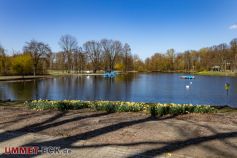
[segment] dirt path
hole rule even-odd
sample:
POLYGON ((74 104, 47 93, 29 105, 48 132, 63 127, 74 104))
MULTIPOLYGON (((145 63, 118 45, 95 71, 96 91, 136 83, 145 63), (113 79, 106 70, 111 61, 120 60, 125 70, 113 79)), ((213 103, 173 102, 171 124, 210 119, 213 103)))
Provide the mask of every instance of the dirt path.
MULTIPOLYGON (((158 157, 237 157, 237 116, 235 112, 212 114, 189 114, 175 117, 169 116, 157 119, 151 118, 147 115, 143 113, 117 113, 109 114, 102 112, 96 112, 86 109, 63 112, 57 111, 35 111, 15 105, 9 106, 0 106, 0 152, 3 153, 6 146, 58 146, 72 150, 71 154, 65 155, 68 157, 158 157)), ((40 157, 51 157, 47 154, 44 154, 40 157)), ((52 155, 57 157, 60 155, 52 155)))

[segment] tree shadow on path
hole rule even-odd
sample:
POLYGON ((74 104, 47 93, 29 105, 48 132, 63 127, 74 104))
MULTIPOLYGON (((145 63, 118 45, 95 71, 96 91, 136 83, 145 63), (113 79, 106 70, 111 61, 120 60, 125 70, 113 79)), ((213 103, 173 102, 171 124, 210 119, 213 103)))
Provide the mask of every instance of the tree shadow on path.
MULTIPOLYGON (((227 132, 225 133, 220 133, 208 136, 205 136, 193 138, 182 141, 175 141, 168 144, 160 148, 158 148, 147 150, 146 151, 135 154, 128 157, 126 158, 131 158, 140 156, 141 155, 146 155, 152 157, 158 156, 163 154, 166 153, 172 152, 178 150, 194 145, 197 145, 206 142, 219 139, 220 140, 222 140, 228 138, 232 138, 237 137, 237 132, 227 132)), ((232 157, 235 155, 228 155, 232 157)))
MULTIPOLYGON (((59 138, 59 139, 40 142, 35 142, 33 141, 29 143, 22 145, 23 146, 40 146, 38 147, 47 146, 59 146, 62 148, 73 148, 73 143, 77 142, 81 140, 88 140, 95 137, 112 132, 116 131, 123 128, 138 124, 143 123, 149 121, 154 121, 154 119, 153 117, 145 117, 147 118, 138 119, 130 121, 127 121, 121 122, 103 127, 93 130, 89 131, 79 134, 67 137, 59 138)), ((160 120, 172 118, 174 116, 170 116, 172 117, 169 117, 161 119, 155 119, 155 120, 159 121, 160 120)), ((39 155, 31 155, 31 157, 34 157, 39 155)))

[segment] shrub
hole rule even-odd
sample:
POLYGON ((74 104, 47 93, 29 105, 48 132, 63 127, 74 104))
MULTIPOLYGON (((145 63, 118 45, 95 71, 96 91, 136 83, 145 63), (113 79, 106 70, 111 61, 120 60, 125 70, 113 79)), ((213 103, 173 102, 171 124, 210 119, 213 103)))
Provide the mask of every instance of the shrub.
POLYGON ((55 109, 65 111, 63 110, 68 110, 73 109, 71 110, 87 108, 93 109, 97 111, 105 111, 109 113, 118 112, 140 112, 142 111, 149 112, 151 116, 161 116, 169 114, 176 115, 190 113, 194 112, 197 113, 204 113, 215 112, 215 108, 210 106, 200 105, 194 106, 190 104, 163 104, 159 103, 153 104, 134 102, 130 102, 108 101, 91 101, 69 100, 57 101, 41 100, 35 100, 33 101, 24 103, 26 104, 31 108, 36 110, 40 110, 55 109))
POLYGON ((65 102, 59 102, 59 104, 58 109, 62 111, 69 110, 70 109, 70 105, 65 102))
POLYGON ((117 106, 112 104, 106 104, 105 107, 105 111, 109 113, 113 113, 117 111, 117 106))
POLYGON ((158 111, 156 106, 155 105, 151 105, 153 106, 150 106, 149 111, 151 115, 151 116, 156 117, 158 115, 158 111))

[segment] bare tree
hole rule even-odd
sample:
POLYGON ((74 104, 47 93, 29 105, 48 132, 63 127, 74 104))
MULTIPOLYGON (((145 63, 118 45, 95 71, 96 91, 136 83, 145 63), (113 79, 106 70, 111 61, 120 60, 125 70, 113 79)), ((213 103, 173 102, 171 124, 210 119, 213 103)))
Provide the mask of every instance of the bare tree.
POLYGON ((102 47, 103 51, 103 53, 108 62, 108 66, 110 71, 112 71, 114 68, 115 62, 117 58, 122 51, 122 45, 120 41, 115 41, 111 40, 103 39, 100 43, 102 47))
POLYGON ((123 62, 124 66, 124 72, 127 72, 128 71, 129 63, 129 58, 131 55, 131 49, 128 43, 125 43, 124 47, 123 48, 124 58, 123 62))
POLYGON ((51 53, 49 57, 49 69, 55 69, 54 65, 56 62, 56 55, 58 54, 54 53, 51 53))
POLYGON ((237 38, 236 38, 232 40, 231 40, 230 44, 231 48, 234 53, 237 53, 237 38))
POLYGON ((168 62, 169 68, 168 69, 173 71, 174 69, 174 64, 175 54, 175 50, 171 48, 172 49, 168 49, 166 54, 168 58, 168 62))
POLYGON ((233 62, 234 60, 234 71, 237 71, 237 38, 236 38, 234 39, 230 42, 230 43, 232 54, 233 58, 234 56, 233 62))
POLYGON ((95 72, 99 69, 101 60, 101 46, 99 42, 93 40, 91 41, 87 41, 87 42, 83 44, 84 49, 86 52, 91 62, 93 69, 93 73, 97 73, 95 72))
POLYGON ((59 52, 57 53, 56 54, 56 60, 55 58, 56 61, 55 62, 56 66, 55 64, 56 69, 61 70, 63 70, 64 73, 65 67, 65 57, 66 59, 65 54, 64 52, 59 52))
POLYGON ((63 35, 60 39, 59 44, 60 46, 63 50, 65 54, 66 59, 65 63, 66 62, 68 73, 70 73, 70 69, 71 71, 73 67, 72 62, 73 52, 75 52, 76 51, 78 47, 78 43, 75 37, 74 37, 70 35, 63 35))
POLYGON ((7 58, 5 53, 5 49, 0 45, 0 73, 6 74, 7 72, 7 58))
POLYGON ((190 51, 185 51, 184 54, 184 63, 185 69, 184 67, 185 71, 186 72, 190 72, 191 64, 191 58, 190 51))
POLYGON ((110 53, 112 45, 113 40, 112 42, 112 40, 102 39, 100 42, 100 43, 102 50, 103 62, 104 66, 104 70, 107 71, 109 69, 110 61, 110 53))
POLYGON ((73 59, 74 63, 73 61, 74 68, 78 74, 79 71, 81 74, 84 69, 86 64, 86 53, 83 52, 82 48, 78 48, 75 52, 73 56, 74 56, 74 61, 73 59))
POLYGON ((51 52, 51 50, 48 44, 42 43, 44 42, 40 42, 33 40, 29 41, 31 42, 26 42, 26 47, 25 45, 23 49, 25 53, 26 52, 30 53, 30 54, 32 58, 33 68, 33 72, 34 76, 36 75, 38 66, 41 59, 47 59, 51 52))
POLYGON ((0 44, 0 55, 3 55, 5 50, 4 49, 0 44))
POLYGON ((226 63, 227 63, 225 54, 228 47, 229 46, 225 43, 221 43, 223 44, 220 44, 217 46, 216 47, 219 62, 222 68, 222 70, 226 71, 226 63))

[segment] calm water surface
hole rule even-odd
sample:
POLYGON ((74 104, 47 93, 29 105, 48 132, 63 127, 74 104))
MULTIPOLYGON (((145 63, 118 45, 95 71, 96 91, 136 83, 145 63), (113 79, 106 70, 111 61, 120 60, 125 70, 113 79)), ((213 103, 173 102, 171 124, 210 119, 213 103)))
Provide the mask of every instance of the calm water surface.
POLYGON ((57 77, 48 79, 34 80, 28 81, 0 82, 0 99, 3 100, 7 99, 18 100, 43 99, 58 100, 70 99, 91 100, 117 100, 130 101, 147 102, 178 103, 206 104, 217 105, 229 105, 237 108, 237 78, 235 77, 202 76, 196 76, 196 79, 192 80, 188 80, 180 79, 179 76, 185 74, 160 73, 146 74, 141 73, 139 74, 119 75, 118 77, 111 79, 104 78, 103 76, 75 76, 57 77), (231 87, 228 96, 223 86, 226 82, 230 83, 231 87), (190 89, 186 89, 186 85, 190 85, 190 89))

